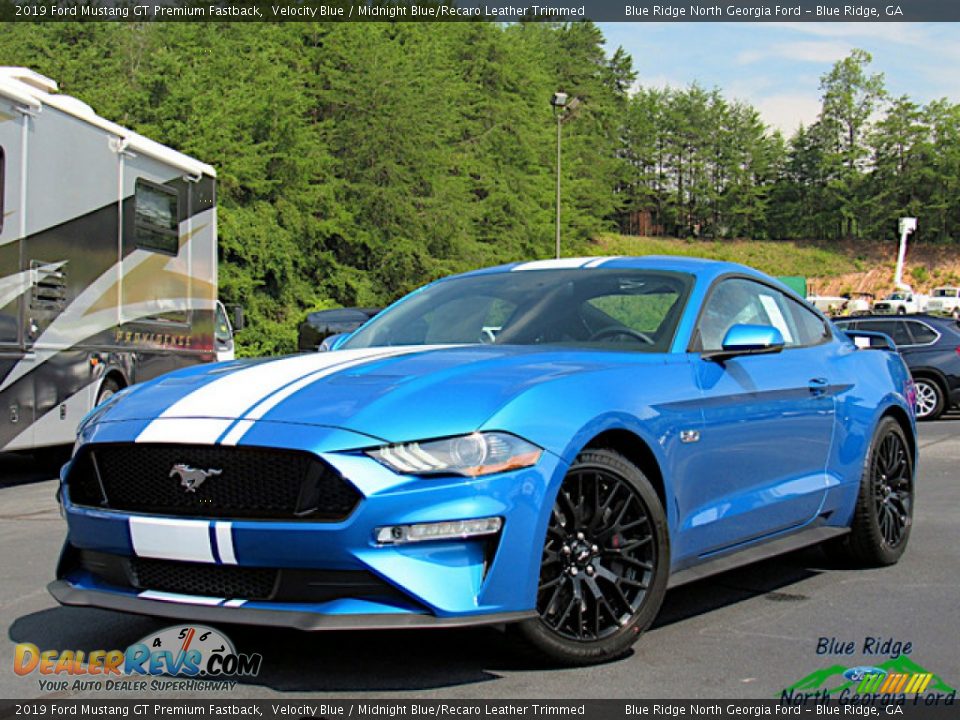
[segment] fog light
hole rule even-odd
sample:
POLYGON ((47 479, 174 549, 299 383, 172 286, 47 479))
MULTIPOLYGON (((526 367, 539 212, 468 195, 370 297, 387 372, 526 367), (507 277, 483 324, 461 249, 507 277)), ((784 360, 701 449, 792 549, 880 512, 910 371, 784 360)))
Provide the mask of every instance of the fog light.
POLYGON ((376 541, 381 544, 395 544, 447 539, 463 539, 491 535, 499 532, 502 526, 502 520, 499 516, 487 518, 391 526, 376 529, 376 541))

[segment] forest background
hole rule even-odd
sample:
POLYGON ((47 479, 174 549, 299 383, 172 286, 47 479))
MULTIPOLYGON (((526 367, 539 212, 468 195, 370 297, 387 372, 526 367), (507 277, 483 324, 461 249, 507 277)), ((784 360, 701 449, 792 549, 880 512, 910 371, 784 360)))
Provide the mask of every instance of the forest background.
POLYGON ((600 29, 584 21, 570 24, 418 23, 290 23, 0 24, 0 65, 24 65, 59 81, 61 90, 91 104, 99 114, 217 167, 221 298, 244 307, 249 325, 238 337, 241 355, 263 355, 294 350, 297 324, 307 311, 338 306, 381 306, 429 280, 451 273, 508 261, 553 256, 557 125, 550 98, 559 89, 578 99, 578 106, 563 119, 562 232, 564 255, 657 251, 740 259, 773 273, 842 278, 874 262, 877 242, 892 242, 900 215, 920 218, 916 240, 949 258, 960 233, 960 107, 944 98, 924 105, 888 94, 867 53, 858 49, 825 70, 820 83, 821 110, 817 121, 787 137, 763 123, 757 109, 712 87, 646 88, 623 49, 607 51, 600 29), (621 234, 681 239, 634 241, 621 234))

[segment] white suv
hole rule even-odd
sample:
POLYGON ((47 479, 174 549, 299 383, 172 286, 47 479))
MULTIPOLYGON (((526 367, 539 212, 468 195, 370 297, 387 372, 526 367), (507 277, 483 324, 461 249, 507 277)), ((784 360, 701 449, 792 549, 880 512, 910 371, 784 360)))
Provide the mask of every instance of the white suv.
POLYGON ((956 318, 960 318, 960 288, 953 286, 944 286, 935 288, 927 305, 927 312, 931 314, 944 315, 950 315, 956 318))

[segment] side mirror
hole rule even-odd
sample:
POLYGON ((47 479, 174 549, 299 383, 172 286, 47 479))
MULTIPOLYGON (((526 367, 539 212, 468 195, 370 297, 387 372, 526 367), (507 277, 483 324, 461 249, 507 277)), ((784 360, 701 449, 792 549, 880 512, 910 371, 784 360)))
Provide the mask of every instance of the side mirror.
POLYGON ((721 350, 704 352, 702 356, 705 360, 709 360, 721 362, 727 359, 744 355, 752 355, 778 353, 784 348, 785 342, 780 331, 772 326, 760 325, 737 324, 730 328, 723 340, 721 350))
POLYGON ((241 331, 245 326, 245 317, 243 308, 239 305, 233 305, 232 310, 233 317, 232 324, 234 333, 241 331))
POLYGON ((346 340, 350 333, 339 333, 327 336, 320 344, 317 348, 318 352, 334 351, 346 340))

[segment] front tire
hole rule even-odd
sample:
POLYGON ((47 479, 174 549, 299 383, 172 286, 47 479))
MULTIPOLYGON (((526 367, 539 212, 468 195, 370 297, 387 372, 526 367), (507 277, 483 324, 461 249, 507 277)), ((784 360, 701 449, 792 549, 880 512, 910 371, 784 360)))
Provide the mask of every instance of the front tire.
POLYGON ((914 477, 913 459, 903 430, 892 417, 884 417, 876 429, 866 458, 856 507, 850 533, 828 548, 855 565, 867 567, 894 565, 906 550, 912 524, 914 477))
POLYGON ((99 391, 95 405, 100 405, 115 394, 121 389, 119 383, 113 378, 111 377, 104 380, 99 391))
POLYGON ((935 380, 928 378, 915 378, 914 383, 916 395, 916 417, 918 421, 928 421, 937 419, 945 410, 946 403, 944 391, 935 380))
POLYGON ((537 597, 538 617, 519 624, 516 630, 527 643, 552 662, 565 665, 588 665, 623 656, 655 619, 663 600, 669 573, 669 538, 665 514, 660 500, 644 473, 620 454, 603 449, 583 451, 566 474, 552 510, 543 551, 537 597))

